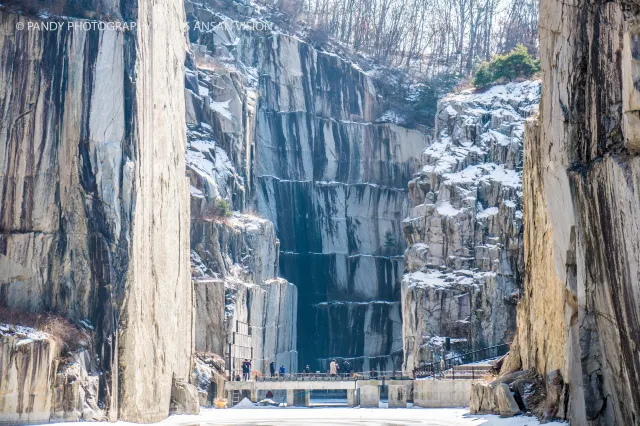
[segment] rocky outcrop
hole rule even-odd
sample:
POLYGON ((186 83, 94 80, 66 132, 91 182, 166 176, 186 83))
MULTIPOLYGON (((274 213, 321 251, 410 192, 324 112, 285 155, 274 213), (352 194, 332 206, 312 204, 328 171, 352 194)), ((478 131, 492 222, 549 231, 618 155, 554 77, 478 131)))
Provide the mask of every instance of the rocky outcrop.
POLYGON ((57 370, 55 375, 54 396, 52 403, 52 410, 51 419, 57 421, 78 421, 105 420, 105 413, 103 408, 99 406, 98 399, 100 391, 100 372, 96 369, 95 364, 91 359, 91 353, 87 350, 81 350, 70 354, 57 362, 57 370))
POLYGON ((200 410, 200 402, 198 394, 198 390, 195 385, 189 383, 183 379, 174 379, 171 391, 171 397, 170 414, 199 414, 200 410))
MULTIPOLYGON (((253 369, 264 372, 268 370, 268 363, 273 361, 293 372, 297 369, 296 333, 297 287, 281 278, 276 278, 278 269, 279 245, 273 224, 267 220, 251 215, 234 212, 230 217, 210 217, 196 216, 191 225, 192 265, 192 274, 194 278, 196 311, 195 344, 196 351, 217 354, 229 361, 229 343, 232 347, 234 370, 238 370, 244 358, 252 359, 253 369), (247 326, 245 331, 238 330, 247 326)), ((200 196, 192 194, 192 205, 201 203, 200 196)))
POLYGON ((49 336, 31 329, 20 327, 9 327, 5 325, 0 325, 0 424, 16 424, 49 422, 53 392, 53 381, 55 377, 55 361, 59 354, 59 347, 49 336))
POLYGON ((404 359, 403 369, 410 371, 422 362, 431 362, 434 354, 440 356, 446 336, 451 338, 452 350, 462 352, 505 343, 514 334, 516 313, 515 307, 521 291, 523 271, 522 210, 522 190, 521 175, 524 120, 538 108, 540 83, 527 81, 494 87, 483 93, 467 91, 443 99, 439 104, 434 142, 422 153, 423 168, 409 183, 409 193, 415 205, 403 223, 404 236, 409 246, 405 253, 405 273, 402 279, 402 312, 404 359))
MULTIPOLYGON (((297 288, 279 276, 279 243, 273 223, 252 212, 252 182, 254 171, 253 159, 255 147, 256 109, 259 96, 255 73, 227 51, 228 35, 219 27, 211 34, 190 33, 192 54, 188 58, 185 85, 188 130, 187 167, 191 188, 191 244, 192 276, 196 281, 196 307, 200 314, 196 319, 196 351, 221 355, 238 373, 243 359, 252 359, 252 369, 265 372, 271 360, 291 371, 297 371, 296 328, 297 288)), ((196 5, 187 2, 188 20, 200 19, 213 22, 209 2, 196 5)))
POLYGON ((540 2, 540 52, 543 75, 543 92, 539 120, 529 123, 525 145, 524 190, 525 252, 525 295, 518 308, 518 335, 512 351, 523 369, 533 369, 545 376, 560 371, 546 386, 560 382, 560 391, 554 391, 557 417, 570 419, 573 425, 631 425, 640 422, 640 338, 637 332, 640 328, 639 250, 640 234, 637 218, 640 211, 640 165, 637 131, 639 93, 637 89, 638 6, 635 2, 569 3, 553 0, 540 2))
POLYGON ((220 399, 224 398, 224 384, 226 380, 224 373, 225 361, 219 357, 213 356, 202 356, 198 355, 195 359, 194 379, 193 381, 197 388, 200 406, 210 407, 215 404, 216 399, 220 399))
POLYGON ((554 395, 548 392, 544 379, 533 371, 517 371, 504 374, 499 377, 489 381, 484 380, 476 381, 471 385, 470 412, 474 414, 499 414, 504 417, 510 417, 521 413, 537 416, 547 421, 553 418, 558 408, 554 401, 554 395))
MULTIPOLYGON (((30 327, 0 324, 0 347, 2 351, 0 358, 2 375, 0 377, 0 424, 42 423, 51 421, 105 420, 105 411, 98 405, 98 397, 100 389, 100 374, 88 350, 76 349, 77 343, 30 327)), ((59 332, 63 319, 50 329, 59 332)))
MULTIPOLYGON (((93 326, 92 360, 97 360, 100 373, 98 401, 110 420, 156 421, 168 416, 172 376, 188 378, 192 345, 192 292, 189 278, 188 215, 188 189, 184 173, 184 115, 183 66, 186 48, 182 37, 184 14, 181 6, 168 2, 84 2, 81 8, 61 2, 44 3, 41 9, 29 6, 14 14, 17 4, 0 8, 0 97, 2 104, 0 119, 0 258, 15 273, 1 274, 0 305, 35 312, 51 310, 93 326), (46 20, 65 23, 59 31, 27 29, 46 20), (86 30, 82 17, 112 24, 86 30)), ((38 385, 53 385, 50 377, 38 385)))

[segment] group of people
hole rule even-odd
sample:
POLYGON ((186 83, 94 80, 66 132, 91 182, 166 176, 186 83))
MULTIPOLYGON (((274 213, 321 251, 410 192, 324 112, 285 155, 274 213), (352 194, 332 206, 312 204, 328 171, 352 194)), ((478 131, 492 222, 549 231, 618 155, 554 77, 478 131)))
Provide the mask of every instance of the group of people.
MULTIPOLYGON (((329 374, 334 377, 340 374, 340 366, 336 360, 334 359, 330 364, 329 374)), ((353 369, 351 364, 348 360, 344 360, 343 363, 342 370, 344 375, 349 377, 352 373, 353 369)))
POLYGON ((251 372, 251 361, 247 359, 245 359, 242 363, 242 380, 247 382, 250 378, 251 372))
MULTIPOLYGON (((353 367, 349 360, 344 360, 341 367, 335 359, 330 363, 329 370, 329 376, 336 377, 339 375, 343 375, 347 377, 351 376, 353 372, 353 367)), ((283 363, 276 374, 276 365, 274 361, 270 361, 269 368, 270 377, 284 377, 286 373, 286 369, 283 363)), ((248 381, 251 376, 251 360, 245 359, 242 363, 242 381, 248 381)), ((303 370, 303 375, 310 376, 313 374, 308 364, 303 370)), ((370 375, 371 378, 377 378, 377 374, 374 368, 371 368, 370 375)), ((236 377, 236 381, 240 381, 240 377, 236 377)))
MULTIPOLYGON (((270 377, 275 377, 276 375, 276 369, 275 362, 273 361, 271 361, 269 365, 270 377)), ((279 375, 282 377, 284 377, 286 372, 286 369, 283 363, 279 369, 279 375)))

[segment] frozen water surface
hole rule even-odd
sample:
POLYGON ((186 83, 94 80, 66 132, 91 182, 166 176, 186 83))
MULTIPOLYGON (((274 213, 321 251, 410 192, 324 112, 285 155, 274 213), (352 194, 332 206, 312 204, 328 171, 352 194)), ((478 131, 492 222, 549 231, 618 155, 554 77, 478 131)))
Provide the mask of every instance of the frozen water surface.
MULTIPOLYGON (((419 408, 395 409, 328 408, 262 408, 258 409, 202 409, 200 415, 181 415, 172 416, 157 424, 171 426, 245 425, 265 426, 296 425, 321 426, 319 425, 372 426, 426 425, 433 426, 536 426, 540 424, 535 418, 522 416, 504 419, 494 415, 471 415, 466 408, 429 409, 419 408)), ((119 422, 113 423, 83 422, 81 426, 90 425, 119 426, 132 426, 134 423, 119 422)), ((564 423, 545 423, 549 426, 568 425, 564 423)), ((60 423, 53 426, 69 426, 69 423, 60 423)))

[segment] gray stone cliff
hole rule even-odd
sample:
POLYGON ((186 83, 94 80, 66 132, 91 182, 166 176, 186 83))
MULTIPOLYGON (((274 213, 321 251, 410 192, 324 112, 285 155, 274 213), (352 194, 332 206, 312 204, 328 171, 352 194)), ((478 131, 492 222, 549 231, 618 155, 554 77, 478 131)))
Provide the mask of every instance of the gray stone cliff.
MULTIPOLYGON (((0 186, 0 304, 4 307, 33 312, 52 311, 85 325, 93 340, 87 370, 97 381, 92 417, 150 422, 167 417, 174 378, 189 378, 192 346, 192 292, 189 277, 189 226, 188 187, 185 175, 184 93, 183 89, 185 46, 182 36, 184 14, 182 6, 162 0, 154 2, 85 2, 81 9, 71 2, 49 2, 38 9, 20 2, 0 7, 0 186), (134 29, 82 29, 84 19, 136 24, 134 29), (29 25, 55 20, 65 25, 60 31, 29 29, 29 25)), ((25 406, 19 395, 31 395, 32 401, 49 398, 52 392, 45 381, 27 390, 28 383, 3 377, 0 410, 10 424, 47 420, 50 413, 47 400, 25 406)), ((47 374, 56 355, 56 344, 23 342, 32 346, 32 378, 56 376, 47 374)), ((3 365, 16 356, 16 340, 2 332, 3 365)))
POLYGON ((410 195, 415 205, 403 223, 404 234, 409 246, 405 253, 405 273, 402 279, 402 295, 404 370, 408 371, 441 355, 446 337, 451 338, 453 352, 461 353, 506 343, 512 339, 515 330, 516 306, 522 286, 523 266, 522 209, 522 150, 525 119, 537 110, 541 83, 526 81, 491 88, 482 94, 468 91, 446 97, 439 103, 434 140, 422 155, 423 168, 409 183, 410 195))
POLYGON ((573 425, 636 425, 640 423, 640 253, 640 163, 639 114, 638 65, 640 8, 637 2, 567 2, 544 0, 540 4, 540 51, 542 70, 542 96, 539 119, 529 122, 526 132, 524 175, 525 277, 524 297, 518 307, 518 330, 516 342, 512 346, 509 367, 535 370, 545 377, 549 398, 549 415, 570 419, 573 425), (554 382, 561 388, 561 392, 549 392, 554 382))

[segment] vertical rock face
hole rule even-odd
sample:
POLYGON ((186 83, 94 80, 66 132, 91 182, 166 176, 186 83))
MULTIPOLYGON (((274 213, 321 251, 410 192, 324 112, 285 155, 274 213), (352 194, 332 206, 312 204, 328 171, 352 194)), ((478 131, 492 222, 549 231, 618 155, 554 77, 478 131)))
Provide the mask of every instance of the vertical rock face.
POLYGON ((355 358, 355 368, 391 369, 399 366, 400 352, 399 278, 402 271, 402 243, 400 221, 408 213, 409 201, 405 186, 417 164, 419 154, 426 144, 426 135, 391 124, 372 123, 370 100, 376 96, 366 74, 353 71, 347 73, 341 60, 309 49, 306 45, 281 36, 271 38, 264 48, 268 53, 260 67, 272 69, 271 61, 284 61, 285 55, 291 66, 264 77, 260 84, 264 87, 278 87, 292 94, 284 106, 277 91, 278 104, 268 98, 259 105, 257 139, 265 142, 256 146, 256 193, 258 210, 275 223, 281 243, 281 267, 283 275, 298 284, 300 291, 299 323, 305 325, 298 332, 301 355, 303 363, 325 367, 335 357, 355 358), (328 98, 332 109, 330 119, 322 115, 328 110, 317 98, 328 98), (330 82, 346 76, 352 77, 339 86, 331 86, 330 82), (344 106, 330 97, 351 101, 344 106), (307 88, 308 80, 316 82, 307 88))
POLYGON ((640 212, 640 158, 638 154, 638 46, 639 7, 635 2, 573 3, 545 0, 540 3, 540 51, 543 74, 543 92, 539 120, 529 124, 525 146, 524 200, 525 240, 525 296, 518 308, 518 342, 512 349, 523 369, 532 369, 560 381, 563 387, 552 402, 550 414, 571 419, 573 424, 596 425, 630 425, 640 423, 640 340, 638 332, 640 328, 640 232, 638 219, 640 212))
POLYGON ((465 351, 504 343, 514 334, 516 313, 515 307, 522 285, 523 262, 522 221, 522 189, 521 178, 524 119, 538 109, 540 82, 522 82, 493 87, 484 93, 463 92, 443 99, 439 105, 434 142, 422 153, 423 168, 409 184, 410 195, 415 205, 403 223, 404 236, 409 246, 405 254, 405 273, 402 279, 402 295, 404 370, 411 370, 424 361, 432 361, 434 354, 440 355, 445 337, 450 337, 454 350, 465 351))
POLYGON ((391 369, 399 367, 401 358, 399 284, 402 267, 403 244, 400 223, 410 206, 405 186, 417 166, 419 155, 428 142, 425 134, 393 124, 374 122, 383 110, 378 103, 374 84, 367 74, 336 56, 319 52, 297 39, 279 34, 254 37, 244 56, 258 69, 261 98, 258 105, 255 158, 255 194, 257 210, 275 224, 280 241, 280 265, 283 276, 297 284, 300 291, 300 299, 298 341, 302 363, 326 370, 332 358, 354 358, 356 369, 391 369))
MULTIPOLYGON (((240 304, 244 298, 256 304, 255 287, 238 285, 231 275, 250 285, 278 275, 270 260, 279 263, 279 273, 298 287, 300 310, 293 302, 296 298, 280 279, 266 297, 280 306, 277 348, 282 340, 298 342, 302 364, 323 369, 334 356, 355 358, 354 368, 390 369, 401 366, 401 344, 400 282, 404 244, 400 223, 410 207, 406 186, 417 166, 428 137, 423 133, 394 124, 375 122, 384 111, 371 78, 357 67, 334 55, 318 52, 298 38, 271 31, 253 31, 220 14, 221 6, 212 1, 197 5, 187 3, 188 19, 196 29, 198 21, 218 23, 210 32, 191 31, 193 52, 192 71, 187 72, 187 111, 190 139, 188 154, 192 189, 192 218, 214 199, 223 198, 236 210, 253 210, 269 222, 247 216, 217 221, 215 238, 210 223, 192 225, 192 246, 208 275, 225 273, 235 318, 259 318, 253 307, 240 304), (255 231, 245 230, 242 244, 224 242, 229 224, 238 220, 263 228, 268 222, 275 231, 273 243, 265 239, 260 249, 245 238, 255 231), (219 249, 209 250, 206 241, 219 240, 219 249), (290 312, 297 312, 297 323, 305 325, 296 331, 290 312), (205 238, 194 237, 194 230, 205 238)), ((260 338, 253 329, 253 344, 263 340, 263 358, 269 358, 270 333, 260 338)), ((275 323, 266 317, 265 328, 275 323)), ((286 351, 297 349, 293 342, 286 351)), ((235 17, 236 11, 224 10, 235 17)))
POLYGON ((53 395, 53 380, 55 376, 55 360, 59 354, 58 344, 42 333, 20 327, 17 332, 11 333, 8 327, 0 324, 0 423, 5 424, 36 423, 48 422, 51 414, 53 395))
MULTIPOLYGON (((191 245, 192 275, 196 282, 196 307, 204 315, 196 317, 196 351, 217 353, 228 362, 231 344, 233 369, 238 370, 244 358, 252 359, 252 369, 266 372, 271 361, 284 366, 289 371, 297 371, 296 319, 298 295, 296 286, 278 277, 279 243, 273 223, 252 213, 252 184, 257 104, 259 97, 255 70, 247 67, 237 55, 240 50, 234 43, 240 40, 234 32, 226 32, 224 26, 217 26, 213 32, 190 34, 192 54, 188 57, 185 84, 188 134, 187 166, 191 187, 191 245), (219 324, 216 312, 224 312, 224 322, 219 324)), ((215 20, 209 8, 215 9, 212 1, 196 5, 186 2, 189 22, 201 21, 213 25, 215 20)))
POLYGON ((117 417, 135 421, 156 421, 168 415, 172 376, 188 378, 192 343, 192 296, 188 266, 188 195, 184 169, 184 114, 183 67, 186 46, 181 38, 184 13, 181 4, 133 2, 85 4, 80 12, 61 2, 48 4, 41 10, 24 9, 25 14, 47 16, 64 13, 63 25, 59 32, 33 29, 41 21, 0 10, 0 78, 0 119, 0 258, 9 271, 3 268, 0 303, 13 308, 34 311, 51 310, 92 325, 95 351, 91 358, 100 372, 99 403, 113 420, 117 417), (84 16, 131 24, 128 30, 109 28, 82 29, 84 16))
POLYGON ((195 329, 195 351, 202 352, 220 354, 224 354, 225 348, 227 342, 225 324, 225 281, 218 279, 200 279, 194 281, 195 317, 196 326, 195 329))

